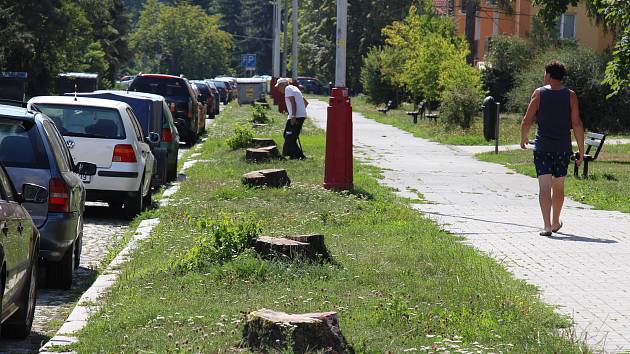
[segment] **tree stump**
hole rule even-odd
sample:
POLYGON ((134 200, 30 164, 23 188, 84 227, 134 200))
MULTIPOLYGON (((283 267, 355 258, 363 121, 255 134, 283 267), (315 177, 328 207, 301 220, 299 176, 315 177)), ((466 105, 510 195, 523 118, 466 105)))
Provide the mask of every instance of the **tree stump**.
POLYGON ((324 235, 320 234, 314 234, 310 235, 301 235, 283 236, 290 240, 296 241, 309 244, 309 247, 312 251, 318 258, 323 259, 329 260, 331 257, 326 247, 324 239, 324 235))
POLYGON ((257 123, 253 123, 252 126, 254 128, 263 128, 267 126, 267 124, 257 123))
POLYGON ((326 353, 354 353, 353 349, 346 341, 340 330, 336 312, 297 314, 289 314, 282 312, 278 312, 267 309, 250 312, 243 331, 243 341, 248 347, 258 350, 274 349, 278 350, 289 349, 295 353, 317 352, 322 351, 326 353))
POLYGON ((271 146, 277 146, 277 145, 273 139, 269 138, 253 138, 252 141, 252 146, 256 148, 266 147, 271 146))
POLYGON ((256 148, 249 148, 247 149, 246 150, 246 161, 250 162, 254 162, 258 163, 263 162, 267 162, 271 160, 271 156, 269 151, 267 150, 256 148))
POLYGON ((267 169, 265 170, 253 171, 243 175, 242 182, 243 183, 249 186, 253 186, 254 187, 259 186, 280 187, 289 186, 291 182, 286 172, 286 170, 282 169, 267 169))

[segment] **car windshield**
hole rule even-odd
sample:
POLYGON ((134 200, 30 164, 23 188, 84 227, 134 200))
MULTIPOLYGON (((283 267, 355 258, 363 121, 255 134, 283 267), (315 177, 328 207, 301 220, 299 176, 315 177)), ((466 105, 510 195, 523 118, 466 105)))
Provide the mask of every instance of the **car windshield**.
POLYGON ((226 87, 224 83, 219 81, 216 81, 214 82, 216 87, 219 88, 224 88, 226 87))
POLYGON ((179 96, 189 96, 190 94, 183 79, 169 78, 145 77, 137 77, 132 83, 130 87, 130 91, 136 91, 156 94, 168 97, 179 96))
POLYGON ((19 124, 0 122, 0 161, 7 167, 27 168, 36 169, 49 169, 49 163, 46 152, 42 143, 41 137, 36 126, 32 125, 29 129, 19 124))
POLYGON ((62 135, 67 136, 108 139, 116 139, 120 140, 125 139, 125 131, 123 123, 118 110, 110 108, 49 104, 36 104, 36 107, 53 120, 62 135))

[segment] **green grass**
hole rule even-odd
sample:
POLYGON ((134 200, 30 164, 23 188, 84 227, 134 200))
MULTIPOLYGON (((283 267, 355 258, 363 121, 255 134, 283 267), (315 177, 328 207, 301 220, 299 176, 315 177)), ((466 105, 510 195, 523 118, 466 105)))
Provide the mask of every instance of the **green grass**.
MULTIPOLYGON (((589 163, 589 179, 574 179, 573 174, 573 165, 569 166, 568 176, 565 180, 565 194, 577 201, 592 205, 598 209, 620 211, 630 213, 630 145, 610 145, 605 144, 597 160, 589 163)), ((500 163, 514 170, 519 173, 534 177, 536 176, 531 150, 520 150, 501 153, 497 155, 492 153, 487 153, 476 155, 482 160, 491 162, 500 163)))
MULTIPOLYGON (((286 161, 257 165, 246 164, 243 150, 230 151, 225 142, 236 124, 244 124, 251 116, 251 107, 232 104, 219 116, 196 160, 204 160, 187 171, 188 177, 171 205, 156 211, 162 221, 123 268, 121 277, 103 301, 102 308, 78 335, 80 342, 71 348, 79 352, 233 352, 240 341, 245 313, 264 307, 289 312, 338 311, 341 329, 357 352, 401 352, 406 349, 454 348, 499 352, 576 353, 585 349, 561 333, 571 332, 570 322, 542 303, 535 288, 517 280, 492 259, 461 243, 461 239, 443 231, 377 182, 379 170, 355 163, 354 191, 339 193, 322 189, 323 171, 324 135, 309 122, 305 125, 302 143, 309 158, 304 161, 286 161), (198 231, 197 222, 224 216, 260 222, 265 235, 323 233, 336 263, 322 265, 265 261, 248 252, 227 263, 207 266, 200 270, 183 273, 174 272, 172 264, 190 250, 198 231), (243 172, 268 167, 286 168, 292 181, 291 187, 282 189, 246 188, 239 182, 243 172), (447 345, 444 338, 457 341, 447 345)), ((273 112, 274 121, 259 136, 271 136, 280 144, 284 118, 273 112)))

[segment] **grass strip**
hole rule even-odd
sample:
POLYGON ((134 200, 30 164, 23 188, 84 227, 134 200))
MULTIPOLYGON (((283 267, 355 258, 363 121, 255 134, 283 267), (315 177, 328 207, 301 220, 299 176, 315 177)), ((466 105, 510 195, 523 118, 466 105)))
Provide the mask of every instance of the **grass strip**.
MULTIPOLYGON (((569 166, 568 174, 565 180, 565 194, 569 196, 576 201, 592 205, 597 209, 606 210, 612 210, 630 213, 630 145, 615 145, 605 144, 597 160, 589 163, 589 179, 574 179, 573 174, 573 165, 569 166)), ((487 153, 476 155, 481 160, 502 164, 521 174, 536 177, 532 151, 519 150, 499 153, 501 154, 487 153)), ((580 178, 582 170, 580 168, 580 178)))
MULTIPOLYGON (((250 125, 251 107, 230 104, 209 131, 209 138, 200 150, 199 163, 187 171, 187 178, 169 205, 156 211, 162 221, 123 268, 121 277, 103 301, 102 308, 78 335, 80 342, 72 347, 78 352, 232 352, 239 346, 245 313, 265 307, 290 313, 338 310, 341 330, 357 352, 400 352, 407 350, 435 351, 442 350, 573 353, 587 350, 572 339, 570 322, 541 302, 536 288, 514 278, 494 260, 461 243, 461 239, 443 231, 377 182, 378 170, 355 163, 355 190, 343 193, 330 192, 322 188, 323 172, 324 134, 307 121, 301 141, 309 158, 304 161, 282 161, 257 165, 245 163, 243 150, 230 150, 225 143, 236 125, 250 125), (232 218, 257 222, 265 235, 323 233, 336 263, 321 265, 261 260, 249 251, 230 261, 205 265, 200 269, 182 273, 173 270, 173 265, 193 247, 201 225, 210 220, 232 218), (286 168, 293 182, 289 189, 245 188, 240 181, 241 175, 247 171, 271 167, 286 168)), ((261 137, 272 137, 280 144, 284 117, 273 112, 272 122, 256 134, 261 137)))

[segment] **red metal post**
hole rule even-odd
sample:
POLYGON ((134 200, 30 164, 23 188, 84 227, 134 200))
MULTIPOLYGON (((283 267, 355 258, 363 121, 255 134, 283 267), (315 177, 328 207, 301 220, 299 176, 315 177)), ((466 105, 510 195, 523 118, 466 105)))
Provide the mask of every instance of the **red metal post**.
POLYGON ((274 105, 278 105, 278 90, 275 86, 276 83, 278 79, 278 77, 272 77, 270 83, 271 87, 270 90, 270 94, 273 99, 273 103, 274 105))
POLYGON ((352 126, 352 109, 347 88, 334 87, 332 91, 327 111, 326 145, 324 186, 326 189, 339 190, 347 190, 353 188, 353 166, 352 143, 353 139, 352 126))

